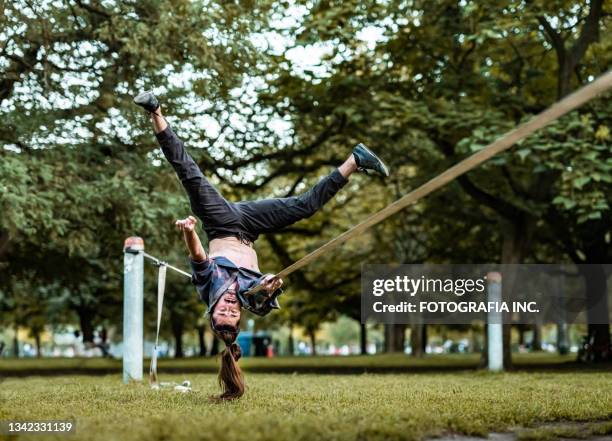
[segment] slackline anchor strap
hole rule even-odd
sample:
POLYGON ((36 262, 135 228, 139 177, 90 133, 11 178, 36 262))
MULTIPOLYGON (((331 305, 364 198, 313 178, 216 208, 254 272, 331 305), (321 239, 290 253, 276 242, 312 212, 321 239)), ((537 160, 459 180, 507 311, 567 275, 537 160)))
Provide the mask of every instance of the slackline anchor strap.
POLYGON ((189 273, 180 269, 161 260, 156 257, 149 254, 143 251, 142 250, 143 256, 152 261, 154 265, 158 266, 164 265, 178 273, 190 278, 193 277, 189 273))
POLYGON ((157 370, 157 356, 159 341, 159 336, 161 324, 166 283, 166 276, 168 267, 183 274, 188 274, 151 256, 146 256, 155 261, 158 268, 157 299, 156 335, 154 345, 151 356, 149 375, 149 382, 151 389, 155 390, 172 387, 175 391, 182 392, 188 392, 192 390, 190 381, 186 380, 180 385, 173 382, 159 382, 157 370))
POLYGON ((164 292, 165 294, 166 276, 167 268, 165 264, 160 264, 158 271, 157 301, 157 319, 155 345, 152 351, 149 376, 149 382, 152 388, 159 388, 157 372, 157 353, 159 341, 159 335, 163 308, 164 292))

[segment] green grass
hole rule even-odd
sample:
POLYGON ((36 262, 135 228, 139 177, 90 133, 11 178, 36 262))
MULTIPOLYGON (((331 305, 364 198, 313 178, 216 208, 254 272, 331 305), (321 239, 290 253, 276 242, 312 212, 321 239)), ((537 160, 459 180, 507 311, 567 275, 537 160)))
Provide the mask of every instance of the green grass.
MULTIPOLYGON (((336 357, 330 356, 276 357, 272 359, 260 358, 246 358, 240 361, 243 368, 247 372, 276 373, 361 373, 366 372, 456 370, 477 368, 480 360, 480 354, 431 355, 423 358, 414 358, 400 354, 389 355, 336 357)), ((89 374, 109 374, 121 371, 121 360, 91 358, 58 358, 41 360, 33 359, 0 359, 0 375, 30 375, 56 373, 74 374, 78 373, 89 374)), ((541 367, 556 368, 572 364, 576 356, 572 354, 564 356, 545 353, 536 353, 532 354, 514 354, 513 361, 517 369, 536 369, 541 367)), ((159 364, 160 372, 191 372, 214 373, 218 368, 216 358, 160 359, 159 364)), ((148 367, 147 360, 144 367, 148 367)))
MULTIPOLYGON (((457 372, 339 375, 247 373, 247 394, 236 403, 210 404, 206 397, 217 392, 215 374, 162 375, 162 381, 181 381, 185 378, 192 380, 194 391, 186 395, 166 390, 152 391, 144 384, 122 385, 119 375, 6 378, 0 385, 0 420, 17 419, 74 419, 77 423, 77 437, 55 439, 104 440, 224 440, 417 440, 450 432, 477 435, 557 421, 599 421, 612 418, 612 372, 558 371, 518 372, 497 374, 475 371, 457 372)), ((36 440, 51 439, 39 435, 31 438, 36 440)), ((533 432, 532 439, 546 435, 533 432)))

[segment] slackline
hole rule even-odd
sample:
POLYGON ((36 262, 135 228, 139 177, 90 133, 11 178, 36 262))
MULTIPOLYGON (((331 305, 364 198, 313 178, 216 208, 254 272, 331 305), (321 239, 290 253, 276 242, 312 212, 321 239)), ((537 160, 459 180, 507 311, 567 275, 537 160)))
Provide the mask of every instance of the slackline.
MULTIPOLYGON (((481 150, 461 161, 434 178, 412 191, 320 247, 279 272, 276 277, 283 278, 304 267, 319 257, 333 250, 343 243, 361 234, 368 229, 403 209, 469 171, 496 155, 508 149, 521 140, 606 91, 612 86, 612 69, 595 80, 557 102, 525 123, 521 124, 481 150)), ((259 291, 258 286, 249 292, 259 291)))

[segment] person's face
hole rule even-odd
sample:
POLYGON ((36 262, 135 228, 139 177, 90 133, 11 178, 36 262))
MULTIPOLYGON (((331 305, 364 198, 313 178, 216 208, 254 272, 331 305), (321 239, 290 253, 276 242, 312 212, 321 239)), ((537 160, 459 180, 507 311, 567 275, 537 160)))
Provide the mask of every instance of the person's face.
POLYGON ((226 292, 221 297, 215 306, 212 317, 216 326, 221 325, 226 325, 237 326, 241 315, 241 310, 239 302, 235 294, 230 292, 226 292))

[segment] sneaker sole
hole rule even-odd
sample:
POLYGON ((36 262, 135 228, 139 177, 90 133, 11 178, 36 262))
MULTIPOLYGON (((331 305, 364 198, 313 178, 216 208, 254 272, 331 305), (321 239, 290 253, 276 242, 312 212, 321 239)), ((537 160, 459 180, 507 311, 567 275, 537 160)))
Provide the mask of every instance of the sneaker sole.
POLYGON ((383 173, 385 177, 388 177, 389 175, 388 169, 385 163, 373 152, 362 143, 361 144, 361 145, 363 148, 365 150, 374 157, 378 160, 381 165, 383 169, 383 173))
POLYGON ((150 93, 150 91, 147 91, 143 92, 134 97, 133 100, 135 104, 141 105, 144 103, 141 101, 141 97, 145 96, 145 95, 150 93))

